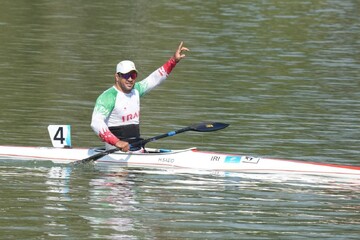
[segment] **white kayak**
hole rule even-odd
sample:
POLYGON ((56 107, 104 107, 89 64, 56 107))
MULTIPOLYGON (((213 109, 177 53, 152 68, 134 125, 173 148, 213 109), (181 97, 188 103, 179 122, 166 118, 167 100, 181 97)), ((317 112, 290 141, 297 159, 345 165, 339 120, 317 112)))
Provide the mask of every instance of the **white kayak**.
MULTIPOLYGON (((70 125, 49 125, 48 129, 53 147, 32 147, 10 146, 0 146, 0 159, 22 160, 51 161, 58 164, 77 164, 85 162, 90 162, 112 164, 113 166, 126 167, 169 168, 176 170, 184 169, 206 171, 213 173, 271 173, 302 174, 322 176, 334 176, 360 179, 360 166, 350 166, 292 160, 287 160, 246 156, 213 152, 206 152, 200 151, 194 148, 179 150, 153 149, 145 148, 146 152, 137 152, 105 151, 99 148, 71 148, 71 129, 70 125)), ((151 138, 139 141, 142 147, 149 142, 188 131, 207 132, 220 130, 228 126, 228 124, 213 122, 206 122, 187 127, 151 138)))
MULTIPOLYGON (((328 176, 334 176, 360 179, 360 167, 302 161, 267 158, 262 158, 212 152, 206 152, 200 151, 194 148, 179 150, 169 150, 149 149, 144 153, 131 153, 117 152, 109 154, 94 162, 100 164, 104 163, 109 164, 114 164, 121 167, 135 167, 184 169, 203 170, 236 173, 274 173, 297 174, 328 176)), ((102 150, 98 148, 91 148, 87 149, 81 148, 64 148, 42 147, 0 146, 0 159, 48 161, 52 161, 53 163, 70 164, 98 153, 102 150)))

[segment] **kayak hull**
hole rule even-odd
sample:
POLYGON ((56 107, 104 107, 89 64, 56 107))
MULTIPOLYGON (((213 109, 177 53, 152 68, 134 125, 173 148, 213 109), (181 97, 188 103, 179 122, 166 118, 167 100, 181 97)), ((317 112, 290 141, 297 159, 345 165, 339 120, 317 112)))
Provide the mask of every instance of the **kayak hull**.
MULTIPOLYGON (((96 161, 97 164, 114 164, 119 166, 136 167, 165 168, 179 168, 226 172, 247 173, 272 173, 303 174, 333 176, 337 176, 349 178, 356 178, 360 179, 360 167, 334 164, 328 164, 295 160, 290 160, 266 158, 261 158, 212 152, 206 152, 200 151, 194 148, 179 150, 152 150, 147 153, 128 153, 118 152, 104 156, 96 161)), ((58 164, 69 164, 93 155, 99 153, 99 149, 93 148, 67 148, 35 147, 0 146, 0 159, 51 161, 58 164)))

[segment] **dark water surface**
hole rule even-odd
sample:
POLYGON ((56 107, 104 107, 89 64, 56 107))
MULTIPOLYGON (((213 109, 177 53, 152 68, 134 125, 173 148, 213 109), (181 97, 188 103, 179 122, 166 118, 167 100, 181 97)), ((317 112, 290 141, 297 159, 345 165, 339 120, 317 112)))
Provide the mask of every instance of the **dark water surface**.
MULTIPOLYGON (((0 102, 1 112, 0 145, 50 146, 47 129, 48 124, 72 124, 74 147, 99 146, 100 142, 90 128, 90 119, 96 96, 113 84, 113 76, 116 63, 126 58, 135 62, 142 78, 163 64, 173 53, 181 40, 191 50, 165 83, 142 99, 142 137, 150 137, 205 120, 228 122, 231 127, 215 133, 186 133, 149 144, 154 147, 179 148, 197 147, 203 150, 354 165, 360 165, 360 40, 360 4, 354 0, 284 1, 180 1, 48 1, 2 0, 0 10, 0 102)), ((360 231, 360 211, 359 182, 343 182, 337 179, 260 175, 232 177, 143 169, 111 169, 100 166, 69 167, 35 162, 12 162, 0 160, 0 233, 2 239, 301 239, 358 239, 360 231)))

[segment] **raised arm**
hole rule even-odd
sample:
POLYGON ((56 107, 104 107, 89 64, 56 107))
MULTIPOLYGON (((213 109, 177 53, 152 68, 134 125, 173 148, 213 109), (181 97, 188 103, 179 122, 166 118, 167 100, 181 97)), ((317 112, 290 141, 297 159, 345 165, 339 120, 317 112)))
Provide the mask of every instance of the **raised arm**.
POLYGON ((143 80, 141 82, 137 83, 135 87, 139 90, 141 96, 145 95, 146 93, 150 91, 154 88, 162 83, 172 71, 178 62, 187 56, 183 53, 190 50, 188 48, 183 46, 183 42, 181 42, 174 54, 169 60, 143 80))

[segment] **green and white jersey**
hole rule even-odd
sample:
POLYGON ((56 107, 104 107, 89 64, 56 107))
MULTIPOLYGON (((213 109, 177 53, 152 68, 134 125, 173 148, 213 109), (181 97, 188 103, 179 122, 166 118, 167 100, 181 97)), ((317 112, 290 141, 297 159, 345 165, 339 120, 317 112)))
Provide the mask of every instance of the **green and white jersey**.
POLYGON ((102 140, 113 145, 120 140, 110 132, 109 127, 121 126, 140 123, 140 98, 163 82, 176 64, 175 60, 171 58, 170 60, 143 80, 135 83, 134 87, 131 92, 127 94, 120 91, 114 86, 113 86, 105 91, 97 98, 92 117, 91 127, 99 136, 102 140))

